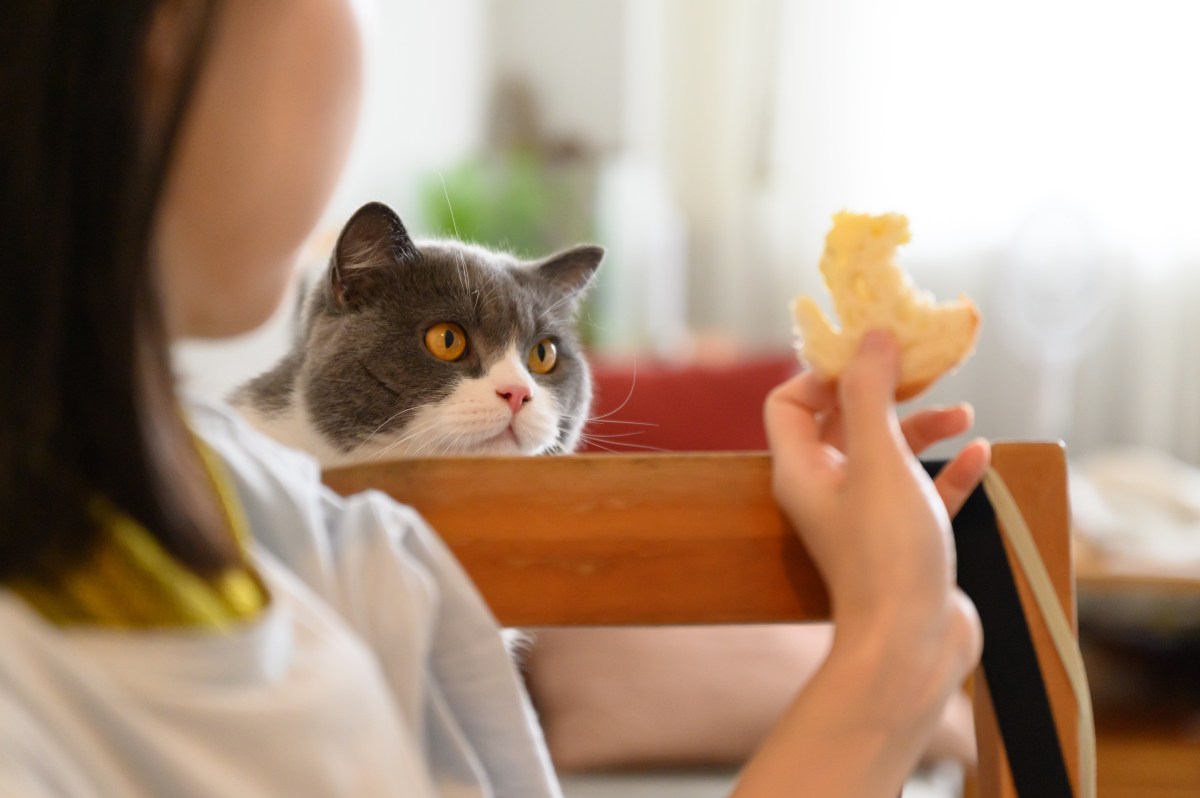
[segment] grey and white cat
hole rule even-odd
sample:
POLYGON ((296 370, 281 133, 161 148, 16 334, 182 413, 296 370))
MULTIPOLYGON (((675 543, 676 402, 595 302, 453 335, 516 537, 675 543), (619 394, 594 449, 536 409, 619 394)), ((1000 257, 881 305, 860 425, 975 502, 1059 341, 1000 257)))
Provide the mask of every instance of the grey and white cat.
POLYGON ((284 443, 312 453, 327 467, 387 456, 566 453, 572 451, 579 440, 591 400, 591 380, 574 327, 579 301, 590 284, 605 252, 597 246, 581 246, 532 262, 455 241, 412 241, 398 216, 384 204, 371 203, 358 210, 344 227, 324 276, 307 291, 293 348, 275 367, 236 390, 230 400, 254 426, 284 443))

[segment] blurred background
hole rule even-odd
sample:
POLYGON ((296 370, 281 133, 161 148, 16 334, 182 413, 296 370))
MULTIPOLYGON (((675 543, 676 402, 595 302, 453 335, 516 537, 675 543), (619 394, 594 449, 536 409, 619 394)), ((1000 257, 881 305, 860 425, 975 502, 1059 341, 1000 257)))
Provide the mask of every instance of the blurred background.
MULTIPOLYGON (((945 381, 927 401, 970 400, 979 409, 979 433, 994 437, 1064 437, 1077 454, 1112 444, 1145 444, 1200 463, 1200 201, 1200 105, 1193 89, 1200 72, 1200 49, 1194 46, 1200 7, 1183 1, 1132 2, 887 0, 442 0, 391 0, 367 8, 372 45, 369 89, 357 148, 315 251, 323 259, 340 223, 362 202, 379 198, 394 206, 417 235, 453 235, 452 207, 460 236, 535 256, 581 240, 599 241, 611 252, 584 319, 586 335, 599 353, 640 352, 666 358, 779 351, 791 346, 787 299, 803 291, 823 296, 816 265, 832 213, 840 209, 908 214, 914 241, 899 256, 918 283, 944 298, 967 292, 982 306, 985 324, 978 353, 958 375, 945 381)), ((182 367, 197 390, 216 395, 273 361, 286 340, 287 312, 271 328, 233 347, 185 346, 182 367)))
MULTIPOLYGON (((953 0, 388 0, 365 8, 371 38, 369 84, 360 133, 346 177, 308 254, 311 268, 322 267, 342 222, 366 200, 389 202, 415 235, 460 237, 535 257, 587 239, 610 252, 580 322, 601 376, 600 411, 628 400, 627 418, 663 425, 643 438, 665 448, 751 448, 762 443, 758 409, 766 389, 795 368, 788 300, 800 292, 825 297, 816 266, 833 212, 906 213, 914 238, 899 256, 918 284, 945 299, 965 292, 979 304, 985 321, 976 356, 918 403, 973 402, 978 433, 991 438, 1062 438, 1069 446, 1085 651, 1100 719, 1102 796, 1200 795, 1200 369, 1200 46, 1200 4, 1179 0, 1012 0, 990 3, 953 0)), ((180 345, 179 368, 192 391, 215 397, 271 365, 289 345, 292 300, 265 329, 238 341, 180 345)), ((707 795, 693 782, 678 794, 707 795)))

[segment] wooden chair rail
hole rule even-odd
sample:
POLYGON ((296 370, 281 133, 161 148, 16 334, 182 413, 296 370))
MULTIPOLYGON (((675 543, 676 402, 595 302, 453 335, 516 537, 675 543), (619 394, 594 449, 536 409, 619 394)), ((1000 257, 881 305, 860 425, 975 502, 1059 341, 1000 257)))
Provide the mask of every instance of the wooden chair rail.
MULTIPOLYGON (((503 625, 522 627, 776 622, 826 619, 829 611, 824 583, 770 497, 770 461, 764 453, 742 454, 604 455, 534 458, 455 458, 382 462, 326 472, 326 483, 343 495, 374 488, 417 508, 450 546, 503 625)), ((1058 444, 996 444, 992 461, 1009 486, 1034 535, 1063 604, 1074 623, 1074 586, 1067 516, 1065 455, 1058 444)), ((1017 578, 1074 781, 1078 779, 1074 698, 1022 577, 1017 578)), ((982 678, 975 681, 980 755, 980 796, 1015 797, 982 678)))
POLYGON ((551 458, 477 458, 400 461, 330 472, 326 482, 342 493, 373 486, 418 509, 452 548, 502 623, 511 626, 684 624, 800 620, 827 618, 828 606, 823 583, 770 497, 769 462, 764 454, 636 456, 582 455, 551 458))

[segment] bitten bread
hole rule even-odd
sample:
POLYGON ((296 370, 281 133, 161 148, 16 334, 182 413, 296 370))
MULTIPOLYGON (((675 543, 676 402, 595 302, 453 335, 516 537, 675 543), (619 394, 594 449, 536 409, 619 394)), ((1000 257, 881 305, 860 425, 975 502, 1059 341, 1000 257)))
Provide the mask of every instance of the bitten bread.
POLYGON ((966 296, 940 305, 929 292, 919 290, 894 260, 896 248, 910 240, 907 218, 899 214, 872 216, 842 212, 835 215, 819 266, 842 326, 839 331, 810 296, 799 296, 792 304, 799 355, 822 378, 835 382, 857 351, 862 334, 877 327, 891 331, 901 348, 901 375, 896 394, 897 401, 910 398, 922 392, 942 375, 960 365, 974 350, 980 323, 979 309, 966 296))

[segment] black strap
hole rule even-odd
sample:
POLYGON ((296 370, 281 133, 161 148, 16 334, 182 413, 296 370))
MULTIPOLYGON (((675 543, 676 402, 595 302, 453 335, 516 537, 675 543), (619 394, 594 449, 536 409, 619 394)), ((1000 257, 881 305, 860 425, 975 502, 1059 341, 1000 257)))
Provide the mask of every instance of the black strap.
MULTIPOLYGON (((993 509, 981 486, 975 490, 953 522, 958 564, 958 584, 973 601, 981 618, 984 635, 982 665, 1018 795, 1022 798, 1074 798, 1055 725, 1047 691, 993 509)), ((925 462, 926 470, 935 475, 945 462, 925 462)))

